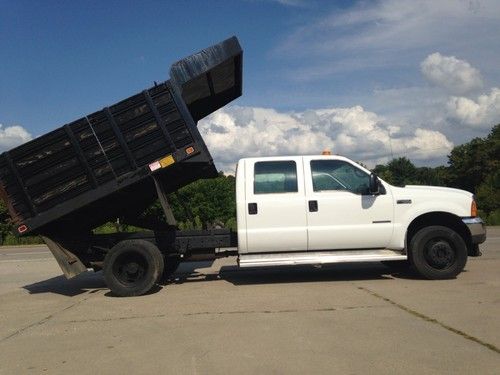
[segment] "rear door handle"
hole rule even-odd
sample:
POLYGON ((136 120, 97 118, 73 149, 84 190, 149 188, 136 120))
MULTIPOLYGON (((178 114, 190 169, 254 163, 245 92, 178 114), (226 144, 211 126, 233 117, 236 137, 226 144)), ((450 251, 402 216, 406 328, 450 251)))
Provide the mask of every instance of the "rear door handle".
POLYGON ((309 212, 317 212, 318 210, 318 204, 317 200, 311 200, 308 202, 309 208, 309 212))
POLYGON ((248 203, 248 211, 249 215, 255 215, 259 212, 258 211, 257 203, 248 203))

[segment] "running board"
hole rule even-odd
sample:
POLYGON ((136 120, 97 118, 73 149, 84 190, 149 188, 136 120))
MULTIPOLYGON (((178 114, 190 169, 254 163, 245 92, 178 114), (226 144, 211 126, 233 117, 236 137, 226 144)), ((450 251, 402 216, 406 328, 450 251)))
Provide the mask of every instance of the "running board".
POLYGON ((371 249, 366 250, 349 250, 327 251, 296 252, 290 253, 247 254, 240 254, 238 259, 240 267, 273 266, 298 265, 339 263, 350 262, 375 262, 382 261, 403 260, 407 260, 407 255, 399 251, 387 249, 371 249))

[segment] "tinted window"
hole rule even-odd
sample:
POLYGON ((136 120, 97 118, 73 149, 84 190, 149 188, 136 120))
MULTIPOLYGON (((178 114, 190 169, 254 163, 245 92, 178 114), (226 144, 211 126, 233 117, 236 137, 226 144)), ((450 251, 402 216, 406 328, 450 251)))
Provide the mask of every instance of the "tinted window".
POLYGON ((254 194, 281 193, 294 192, 298 192, 297 181, 296 163, 293 161, 271 161, 267 162, 256 162, 254 168, 254 194))
POLYGON ((314 191, 323 191, 340 190, 349 191, 358 194, 369 194, 369 175, 365 172, 351 164, 344 161, 334 160, 313 160, 311 163, 313 186, 314 191))

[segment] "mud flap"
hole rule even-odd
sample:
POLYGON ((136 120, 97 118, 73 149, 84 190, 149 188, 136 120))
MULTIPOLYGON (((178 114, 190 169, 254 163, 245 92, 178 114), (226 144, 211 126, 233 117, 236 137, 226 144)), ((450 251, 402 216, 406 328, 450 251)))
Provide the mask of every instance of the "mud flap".
POLYGON ((69 279, 74 277, 83 272, 87 271, 86 267, 78 257, 70 251, 60 242, 54 239, 45 236, 41 236, 57 261, 63 272, 65 276, 69 279))

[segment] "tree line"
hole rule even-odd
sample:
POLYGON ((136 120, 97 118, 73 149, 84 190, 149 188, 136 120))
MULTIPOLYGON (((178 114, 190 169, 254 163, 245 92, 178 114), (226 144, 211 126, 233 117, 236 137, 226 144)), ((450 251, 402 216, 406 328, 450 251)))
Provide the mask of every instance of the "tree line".
MULTIPOLYGON (((500 124, 493 127, 489 134, 483 138, 474 138, 470 142, 454 147, 448 158, 447 166, 429 167, 417 167, 406 157, 395 158, 387 163, 377 165, 373 170, 379 177, 391 184, 401 186, 412 184, 421 185, 447 186, 466 190, 475 194, 481 217, 490 225, 500 225, 500 124)), ((222 227, 236 229, 235 177, 221 172, 217 178, 197 181, 169 195, 169 201, 178 224, 179 229, 204 229, 222 227)), ((38 237, 17 238, 11 234, 10 218, 3 202, 0 202, 0 232, 4 244, 31 243, 41 242, 38 237)), ((120 225, 119 221, 112 223, 108 223, 96 229, 96 233, 107 233, 117 231, 126 231, 138 229, 124 225, 120 225)), ((161 205, 157 202, 146 210, 149 215, 163 217, 161 205)))

